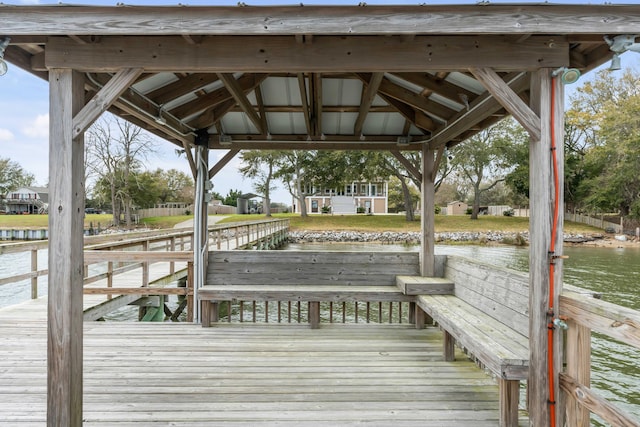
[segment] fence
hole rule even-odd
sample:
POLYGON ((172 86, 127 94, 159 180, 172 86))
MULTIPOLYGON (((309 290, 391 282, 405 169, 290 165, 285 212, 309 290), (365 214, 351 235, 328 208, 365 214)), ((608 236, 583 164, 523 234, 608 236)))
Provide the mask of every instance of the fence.
MULTIPOLYGON (((161 208, 139 209, 137 212, 139 219, 151 217, 174 216, 191 214, 195 211, 193 205, 180 208, 161 208)), ((237 208, 233 206, 221 205, 208 205, 208 215, 223 214, 237 214, 237 208)))

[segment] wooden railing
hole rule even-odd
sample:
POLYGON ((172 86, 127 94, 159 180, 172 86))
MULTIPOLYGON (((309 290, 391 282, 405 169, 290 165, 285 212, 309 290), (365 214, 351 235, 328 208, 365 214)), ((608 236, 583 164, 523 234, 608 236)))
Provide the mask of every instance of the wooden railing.
MULTIPOLYGON (((397 301, 395 302, 326 302, 320 303, 320 316, 323 322, 330 323, 385 323, 392 324, 411 323, 410 304, 406 302, 397 301)), ((222 303, 220 322, 226 322, 278 323, 309 323, 309 303, 301 301, 236 301, 222 303)))
MULTIPOLYGON (((178 230, 159 230, 148 232, 138 232, 123 234, 85 237, 85 251, 99 251, 101 255, 96 255, 97 259, 85 253, 85 272, 84 285, 90 284, 106 278, 109 287, 113 287, 113 277, 143 266, 142 286, 149 286, 148 272, 149 260, 136 259, 137 262, 131 263, 133 250, 146 254, 140 256, 156 256, 151 253, 165 251, 170 252, 191 250, 193 234, 192 229, 182 229, 178 230), (89 265, 107 261, 106 271, 91 275, 89 273, 89 265), (125 259, 117 259, 119 255, 108 256, 103 254, 112 251, 126 251, 125 259)), ((213 225, 208 228, 210 248, 242 248, 256 245, 262 249, 280 244, 286 239, 289 223, 289 219, 278 219, 213 225)), ((38 298, 38 277, 48 276, 48 269, 38 267, 38 251, 48 249, 48 240, 27 242, 11 243, 0 245, 0 254, 30 253, 31 259, 29 271, 0 278, 0 286, 27 280, 31 280, 31 299, 38 298)), ((175 259, 166 259, 170 263, 168 275, 175 274, 175 263, 183 259, 179 256, 175 259)))
POLYGON ((640 312, 583 295, 570 293, 560 297, 560 314, 567 317, 566 350, 566 371, 560 374, 560 387, 566 393, 567 417, 567 425, 574 427, 587 427, 591 425, 590 420, 592 412, 611 425, 620 426, 640 426, 639 422, 599 395, 590 386, 591 368, 591 332, 594 331, 636 348, 640 350, 640 312))

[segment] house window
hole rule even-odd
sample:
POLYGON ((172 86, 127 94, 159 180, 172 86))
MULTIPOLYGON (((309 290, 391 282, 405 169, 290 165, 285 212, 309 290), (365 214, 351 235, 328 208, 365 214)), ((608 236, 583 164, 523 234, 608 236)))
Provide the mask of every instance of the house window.
POLYGON ((346 193, 347 195, 351 195, 352 193, 352 185, 350 184, 346 186, 346 193))
POLYGON ((366 195, 367 193, 367 185, 365 184, 361 184, 360 189, 360 194, 362 195, 366 195))
POLYGON ((313 213, 317 213, 318 211, 318 201, 316 200, 312 200, 311 203, 311 212, 313 213))
POLYGON ((372 196, 376 196, 377 194, 377 186, 376 184, 372 184, 371 187, 371 194, 372 196))

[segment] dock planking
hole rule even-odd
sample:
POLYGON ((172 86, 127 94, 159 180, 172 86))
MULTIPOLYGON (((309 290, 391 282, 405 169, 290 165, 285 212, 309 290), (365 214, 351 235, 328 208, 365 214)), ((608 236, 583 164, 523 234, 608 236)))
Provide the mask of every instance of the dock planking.
MULTIPOLYGON (((494 381, 469 361, 444 362, 441 353, 441 334, 437 329, 417 330, 409 325, 331 325, 312 331, 303 325, 235 324, 209 329, 190 324, 114 322, 84 322, 84 425, 109 426, 173 425, 177 426, 240 425, 328 426, 357 424, 415 426, 495 426, 498 419, 498 389, 494 381)), ((46 325, 45 321, 22 318, 18 311, 2 309, 0 313, 0 425, 25 426, 44 425, 46 413, 46 325)))

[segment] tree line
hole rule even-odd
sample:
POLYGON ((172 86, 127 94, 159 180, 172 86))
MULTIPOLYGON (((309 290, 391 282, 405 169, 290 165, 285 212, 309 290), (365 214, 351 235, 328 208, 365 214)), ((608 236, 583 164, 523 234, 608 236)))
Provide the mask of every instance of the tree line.
MULTIPOLYGON (((640 77, 637 71, 629 69, 620 74, 604 70, 579 86, 570 98, 565 117, 565 202, 568 209, 586 212, 616 212, 633 219, 640 219, 640 77)), ((403 162, 390 152, 340 151, 277 151, 250 150, 241 152, 242 166, 239 172, 253 181, 255 191, 266 199, 266 214, 270 215, 270 195, 279 180, 296 199, 302 215, 306 215, 305 198, 313 184, 327 188, 338 188, 354 181, 383 179, 389 181, 389 205, 391 210, 406 211, 407 220, 413 220, 413 213, 419 199, 420 181, 406 169, 407 162, 419 171, 422 160, 419 152, 405 152, 403 162)), ((86 134, 85 181, 94 183, 88 190, 88 206, 112 209, 115 224, 119 224, 122 215, 128 223, 133 207, 143 208, 170 201, 191 203, 193 199, 193 179, 178 170, 144 170, 145 159, 155 151, 151 138, 139 128, 121 119, 105 118, 93 126, 86 134)), ((449 148, 441 158, 435 185, 437 206, 457 199, 472 205, 472 218, 476 218, 481 206, 490 204, 528 206, 529 188, 529 141, 527 133, 511 118, 507 118, 461 143, 449 148)), ((35 177, 9 158, 0 158, 0 194, 5 195, 17 187, 32 185, 35 177)), ((227 196, 213 194, 225 204, 235 205, 240 192, 232 189, 227 196)))

